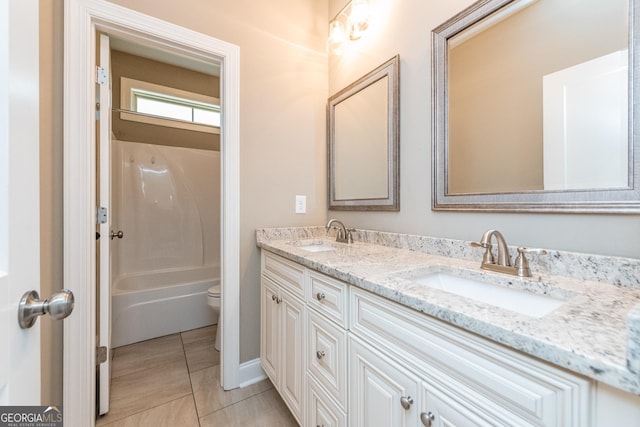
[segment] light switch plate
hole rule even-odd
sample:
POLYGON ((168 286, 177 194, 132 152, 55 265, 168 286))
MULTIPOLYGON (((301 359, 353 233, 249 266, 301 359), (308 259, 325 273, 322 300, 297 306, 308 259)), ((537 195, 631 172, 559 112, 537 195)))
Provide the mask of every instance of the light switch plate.
POLYGON ((298 214, 305 214, 306 212, 306 196, 304 195, 296 195, 295 200, 295 213, 298 214))

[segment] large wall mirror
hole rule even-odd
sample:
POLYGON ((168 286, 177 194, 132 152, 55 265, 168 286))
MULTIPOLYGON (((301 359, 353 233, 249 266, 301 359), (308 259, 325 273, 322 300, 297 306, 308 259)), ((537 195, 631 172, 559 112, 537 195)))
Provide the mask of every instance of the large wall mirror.
POLYGON ((638 5, 632 0, 481 0, 432 31, 434 132, 433 151, 434 167, 433 210, 467 210, 631 213, 640 211, 640 175, 637 130, 634 126, 639 108, 638 64, 634 51, 638 46, 638 5))
POLYGON ((327 115, 328 161, 328 204, 330 210, 399 210, 399 55, 391 59, 344 89, 329 98, 327 115))

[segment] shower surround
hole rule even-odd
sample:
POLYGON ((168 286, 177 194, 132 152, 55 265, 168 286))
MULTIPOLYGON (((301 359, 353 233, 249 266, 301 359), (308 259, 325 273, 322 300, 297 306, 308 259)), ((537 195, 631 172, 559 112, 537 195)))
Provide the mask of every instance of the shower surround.
POLYGON ((213 324, 215 320, 206 298, 208 288, 219 282, 220 238, 220 152, 213 151, 112 140, 112 222, 114 230, 123 230, 125 238, 113 240, 111 247, 112 271, 112 346, 116 347, 156 337, 213 324))

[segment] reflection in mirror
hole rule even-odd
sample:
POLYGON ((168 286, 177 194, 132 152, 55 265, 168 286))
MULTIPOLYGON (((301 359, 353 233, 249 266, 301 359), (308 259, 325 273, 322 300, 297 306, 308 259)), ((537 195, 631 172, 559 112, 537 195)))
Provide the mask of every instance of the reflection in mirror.
POLYGON ((329 197, 329 209, 340 210, 399 210, 398 185, 398 77, 399 60, 397 56, 330 98, 328 105, 329 197))
POLYGON ((628 98, 635 82, 634 57, 629 55, 629 41, 634 42, 636 35, 629 27, 630 0, 572 0, 484 0, 478 2, 433 31, 435 136, 434 147, 434 209, 584 211, 625 211, 638 208, 638 180, 634 173, 633 101, 628 98))

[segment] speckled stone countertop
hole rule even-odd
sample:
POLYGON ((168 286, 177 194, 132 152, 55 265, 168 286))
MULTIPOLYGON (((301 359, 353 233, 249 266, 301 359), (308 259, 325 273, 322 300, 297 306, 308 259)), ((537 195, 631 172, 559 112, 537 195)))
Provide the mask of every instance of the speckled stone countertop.
POLYGON ((551 250, 547 256, 532 256, 530 261, 533 278, 523 278, 480 270, 483 249, 470 247, 469 242, 373 231, 359 231, 354 234, 355 244, 338 244, 322 227, 257 229, 257 244, 262 248, 310 268, 518 350, 628 392, 640 394, 640 260, 556 251, 551 250), (418 284, 410 279, 431 272, 452 273, 459 276, 551 296, 565 301, 560 307, 542 317, 536 318, 418 284), (331 244, 332 250, 311 253, 299 246, 311 243, 331 244))

